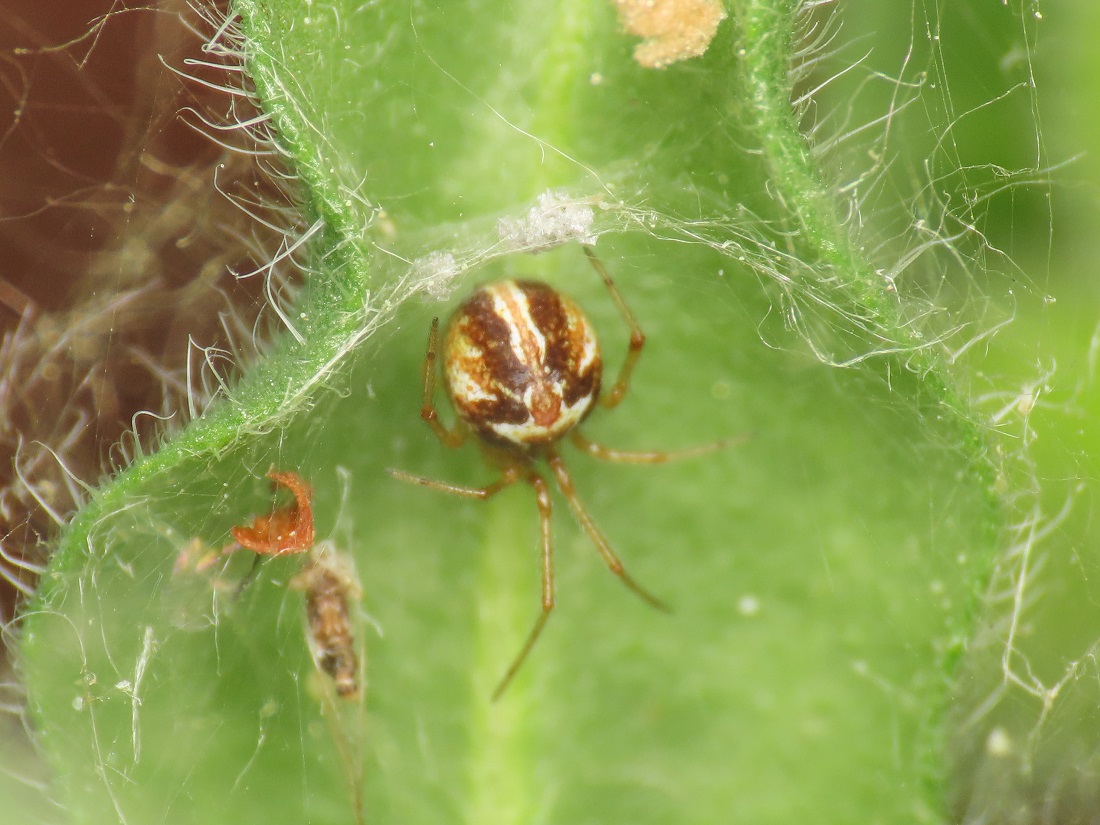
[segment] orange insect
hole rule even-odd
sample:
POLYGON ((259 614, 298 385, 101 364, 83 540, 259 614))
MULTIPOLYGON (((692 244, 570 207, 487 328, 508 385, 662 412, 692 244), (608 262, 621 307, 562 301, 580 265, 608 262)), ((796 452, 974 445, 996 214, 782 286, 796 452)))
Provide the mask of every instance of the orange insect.
MULTIPOLYGON (((314 545, 315 531, 312 510, 312 488, 294 471, 276 471, 273 466, 266 474, 273 482, 290 490, 296 499, 293 503, 273 510, 269 515, 255 517, 250 526, 234 526, 230 532, 237 545, 261 555, 282 556, 305 552, 314 545)), ((230 545, 225 552, 231 552, 239 548, 230 545)))

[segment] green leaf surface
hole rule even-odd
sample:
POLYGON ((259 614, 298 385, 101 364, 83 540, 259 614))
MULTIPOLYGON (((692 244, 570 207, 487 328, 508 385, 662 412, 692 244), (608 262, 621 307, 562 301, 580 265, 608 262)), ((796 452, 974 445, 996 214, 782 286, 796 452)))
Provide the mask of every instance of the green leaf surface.
POLYGON ((76 822, 349 822, 360 805, 366 822, 574 823, 943 821, 943 722, 948 684, 991 562, 997 526, 987 454, 933 346, 921 344, 905 303, 859 259, 790 116, 787 67, 794 35, 793 3, 737 2, 705 57, 658 72, 636 66, 609 4, 318 3, 238 1, 247 64, 316 221, 307 287, 289 317, 296 329, 216 407, 97 493, 69 527, 26 625, 23 654, 37 719, 76 822), (676 448, 752 433, 741 447, 658 467, 604 466, 565 448, 582 498, 635 577, 674 606, 671 616, 650 609, 610 575, 560 499, 554 507, 558 607, 531 658, 499 703, 488 699, 539 613, 538 521, 532 494, 522 484, 485 504, 399 483, 387 467, 473 486, 494 478, 473 445, 448 452, 419 420, 420 370, 429 320, 452 306, 420 297, 429 252, 453 254, 461 287, 514 273, 547 280, 575 297, 596 321, 611 375, 624 356, 628 331, 575 242, 533 256, 497 230, 497 218, 519 222, 547 189, 592 213, 597 249, 649 337, 631 392, 619 410, 593 414, 585 433, 615 448, 676 448), (173 569, 185 547, 222 548, 231 528, 270 508, 269 465, 298 471, 314 484, 318 532, 354 554, 370 620, 358 627, 369 681, 361 704, 335 701, 309 659, 301 594, 288 587, 301 559, 270 559, 239 596, 233 591, 252 563, 243 553, 205 572, 173 569))

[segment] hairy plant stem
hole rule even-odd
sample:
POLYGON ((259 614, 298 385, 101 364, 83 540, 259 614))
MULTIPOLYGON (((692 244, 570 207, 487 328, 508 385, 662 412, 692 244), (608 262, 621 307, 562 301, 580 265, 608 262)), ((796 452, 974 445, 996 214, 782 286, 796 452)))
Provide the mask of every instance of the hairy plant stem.
MULTIPOLYGON (((985 511, 978 514, 991 547, 995 545, 1004 523, 1004 508, 994 486, 999 473, 987 431, 981 426, 949 373, 949 360, 940 345, 922 338, 921 333, 905 316, 904 301, 866 259, 841 216, 833 189, 827 185, 793 114, 790 68, 794 53, 800 0, 745 0, 737 5, 736 19, 746 103, 771 183, 771 192, 793 226, 794 243, 799 255, 832 284, 833 296, 851 311, 868 333, 886 343, 885 350, 902 353, 904 367, 919 377, 918 391, 947 422, 958 457, 985 493, 985 511)), ((927 695, 926 762, 920 769, 934 796, 942 798, 946 781, 945 732, 949 697, 947 689, 927 695)), ((973 617, 982 602, 992 566, 992 557, 986 574, 973 580, 970 610, 955 618, 954 632, 962 638, 973 632, 973 617)), ((941 663, 945 686, 955 678, 962 649, 944 650, 941 663)))
POLYGON ((1000 519, 995 514, 1000 506, 992 487, 998 473, 985 431, 979 426, 948 372, 948 364, 941 346, 927 340, 905 316, 900 297, 866 259, 841 218, 832 188, 826 184, 793 114, 790 70, 797 30, 796 19, 802 0, 745 0, 737 5, 738 47, 743 63, 742 76, 746 87, 745 100, 771 182, 772 193, 796 228, 795 242, 802 257, 814 263, 841 293, 838 297, 863 319, 869 333, 887 343, 885 349, 904 353, 904 366, 921 377, 922 387, 956 422, 960 441, 971 461, 971 470, 989 492, 991 530, 1000 519))

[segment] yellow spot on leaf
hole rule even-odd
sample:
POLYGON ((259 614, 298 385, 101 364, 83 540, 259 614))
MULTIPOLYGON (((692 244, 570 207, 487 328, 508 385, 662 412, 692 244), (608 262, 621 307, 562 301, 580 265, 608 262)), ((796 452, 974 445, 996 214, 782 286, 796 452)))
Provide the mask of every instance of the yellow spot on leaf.
POLYGON ((726 16, 719 0, 612 0, 618 9, 620 21, 627 32, 645 39, 635 48, 634 58, 642 66, 648 68, 662 68, 672 63, 699 56, 705 53, 717 30, 718 25, 726 16))

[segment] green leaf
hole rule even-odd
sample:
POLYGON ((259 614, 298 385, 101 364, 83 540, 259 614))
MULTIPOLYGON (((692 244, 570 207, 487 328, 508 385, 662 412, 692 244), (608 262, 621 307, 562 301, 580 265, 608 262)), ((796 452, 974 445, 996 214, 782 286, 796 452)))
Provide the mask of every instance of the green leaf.
POLYGON ((943 715, 949 682, 992 560, 998 521, 988 449, 950 381, 935 335, 857 252, 788 108, 795 3, 737 2, 705 57, 657 72, 636 65, 609 4, 321 3, 239 1, 241 49, 283 151, 300 179, 310 237, 308 284, 287 320, 295 327, 228 397, 95 494, 67 530, 25 629, 23 656, 37 721, 76 822, 346 821, 361 805, 363 821, 637 823, 943 820, 943 715), (674 449, 750 432, 740 448, 654 468, 601 465, 569 452, 580 495, 636 579, 674 606, 671 616, 650 609, 610 575, 559 499, 554 520, 558 606, 530 659, 499 703, 488 699, 539 613, 538 521, 531 493, 522 485, 482 504, 399 483, 387 467, 472 486, 495 478, 473 446, 446 451, 419 420, 420 370, 429 318, 451 308, 417 293, 512 274, 542 278, 575 296, 596 321, 612 372, 625 354, 627 330, 575 242, 535 255, 528 210, 548 190, 599 238, 596 248, 650 337, 628 398, 616 412, 594 414, 585 432, 614 448, 674 449), (274 558, 237 594, 252 562, 242 553, 206 571, 175 569, 182 550, 225 546, 230 528, 271 507, 265 473, 270 465, 299 472, 314 484, 318 532, 354 555, 370 620, 358 626, 369 681, 361 704, 336 701, 309 659, 301 594, 289 586, 301 559, 274 558))

